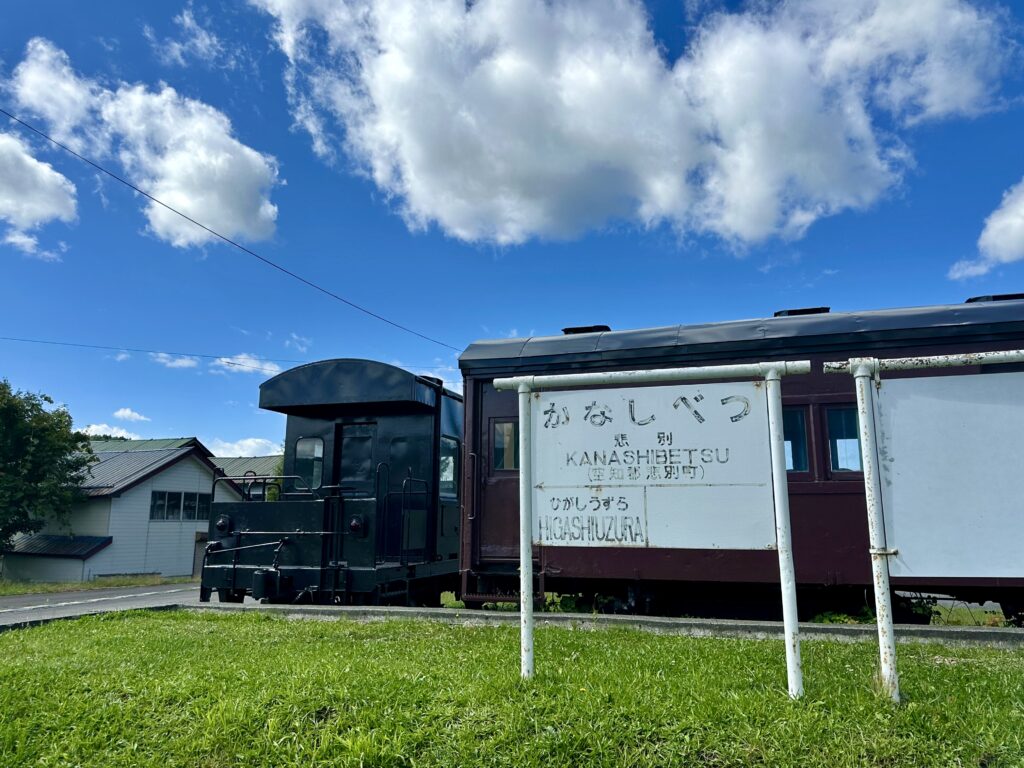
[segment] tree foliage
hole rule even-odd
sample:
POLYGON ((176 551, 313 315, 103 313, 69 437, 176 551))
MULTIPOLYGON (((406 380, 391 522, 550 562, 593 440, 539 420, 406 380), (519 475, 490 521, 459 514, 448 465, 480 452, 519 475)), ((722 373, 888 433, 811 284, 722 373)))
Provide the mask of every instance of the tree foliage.
POLYGON ((14 391, 6 379, 0 381, 0 547, 7 548, 15 534, 39 531, 47 520, 66 521, 73 503, 82 497, 81 486, 86 470, 93 458, 87 434, 73 430, 71 415, 63 408, 47 409, 54 401, 46 395, 14 391))

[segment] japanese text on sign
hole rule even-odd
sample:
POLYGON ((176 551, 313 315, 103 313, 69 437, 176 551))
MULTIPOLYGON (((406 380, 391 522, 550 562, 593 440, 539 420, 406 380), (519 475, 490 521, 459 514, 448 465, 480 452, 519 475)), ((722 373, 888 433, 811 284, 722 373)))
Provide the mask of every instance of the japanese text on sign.
POLYGON ((762 383, 741 382, 722 384, 686 385, 536 393, 531 397, 533 426, 534 542, 558 546, 642 546, 688 548, 758 549, 775 547, 767 404, 762 383))

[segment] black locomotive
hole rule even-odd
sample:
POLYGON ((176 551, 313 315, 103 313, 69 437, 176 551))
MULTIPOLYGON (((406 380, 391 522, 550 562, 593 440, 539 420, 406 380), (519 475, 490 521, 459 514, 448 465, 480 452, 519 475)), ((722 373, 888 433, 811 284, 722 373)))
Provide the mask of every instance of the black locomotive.
POLYGON ((375 361, 344 359, 317 362, 291 369, 260 385, 260 407, 288 415, 282 476, 220 477, 216 482, 232 483, 243 495, 242 501, 214 503, 202 573, 200 601, 208 601, 215 591, 222 602, 241 602, 246 595, 268 602, 303 602, 349 604, 439 604, 441 591, 457 588, 460 514, 459 466, 463 426, 462 397, 444 389, 443 382, 375 361))

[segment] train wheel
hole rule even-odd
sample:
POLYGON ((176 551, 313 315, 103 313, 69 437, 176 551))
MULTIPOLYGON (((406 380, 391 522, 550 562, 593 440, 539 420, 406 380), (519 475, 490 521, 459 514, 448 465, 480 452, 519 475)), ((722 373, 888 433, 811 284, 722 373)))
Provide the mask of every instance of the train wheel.
POLYGON ((244 591, 239 591, 227 589, 217 589, 219 603, 243 603, 245 595, 244 591))
POLYGON ((1017 627, 1024 627, 1024 603, 1007 601, 1001 601, 1000 606, 1008 624, 1017 627))

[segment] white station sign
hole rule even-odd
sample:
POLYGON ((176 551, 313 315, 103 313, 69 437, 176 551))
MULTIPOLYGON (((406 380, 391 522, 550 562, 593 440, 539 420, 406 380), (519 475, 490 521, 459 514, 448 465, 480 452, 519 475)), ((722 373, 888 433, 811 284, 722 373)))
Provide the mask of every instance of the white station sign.
POLYGON ((776 540, 766 388, 763 382, 730 383, 536 392, 531 397, 534 543, 547 546, 592 547, 649 547, 695 549, 775 549, 776 540))
POLYGON ((875 396, 878 450, 887 547, 898 551, 889 561, 891 575, 907 577, 1024 577, 1021 548, 1024 543, 1024 466, 1021 443, 1024 433, 1024 373, 916 377, 883 381, 875 396))

